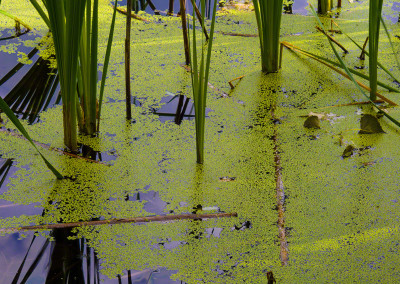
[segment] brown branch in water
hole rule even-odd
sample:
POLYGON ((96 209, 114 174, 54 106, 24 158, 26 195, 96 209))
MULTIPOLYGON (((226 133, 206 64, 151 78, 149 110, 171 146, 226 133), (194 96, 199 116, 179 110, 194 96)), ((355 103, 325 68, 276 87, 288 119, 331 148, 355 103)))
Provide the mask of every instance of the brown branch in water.
POLYGON ((237 212, 233 213, 223 213, 201 214, 191 214, 169 215, 163 215, 143 217, 125 218, 104 220, 88 221, 65 223, 50 224, 40 225, 22 226, 17 228, 1 228, 0 232, 32 231, 33 230, 45 230, 65 228, 70 228, 88 226, 108 225, 130 223, 158 222, 164 222, 180 220, 188 220, 209 219, 216 218, 233 217, 237 217, 237 212))
POLYGON ((345 53, 349 53, 347 49, 337 41, 331 36, 326 33, 325 32, 325 31, 320 28, 321 27, 316 26, 316 29, 322 33, 326 36, 333 42, 342 49, 345 53))
POLYGON ((235 86, 231 83, 236 80, 237 80, 241 81, 240 80, 245 77, 245 75, 243 75, 238 77, 234 79, 233 79, 228 82, 232 90, 233 89, 234 89, 235 86))
MULTIPOLYGON (((61 150, 57 148, 50 147, 49 145, 39 142, 32 140, 34 144, 48 150, 54 151, 59 153, 63 155, 69 156, 75 158, 84 160, 88 162, 106 165, 110 165, 103 162, 94 160, 71 153, 61 150)), ((10 130, 4 128, 0 128, 0 132, 6 133, 8 135, 22 139, 28 141, 23 135, 17 133, 10 130)))
MULTIPOLYGON (((142 18, 135 14, 131 12, 130 14, 131 18, 135 18, 134 19, 146 22, 150 22, 149 20, 142 18)), ((128 15, 128 12, 125 10, 121 8, 118 7, 116 8, 119 13, 126 15, 128 15)), ((112 5, 113 7, 115 6, 113 5, 112 5)))
MULTIPOLYGON (((313 56, 302 51, 302 50, 291 44, 286 42, 282 42, 283 45, 289 49, 289 50, 298 52, 311 58, 325 65, 331 69, 335 71, 344 77, 350 80, 351 80, 349 76, 344 72, 329 64, 313 56)), ((377 96, 383 100, 391 105, 396 106, 397 106, 397 104, 389 99, 378 93, 376 93, 376 97, 377 96)), ((370 88, 364 84, 354 79, 355 82, 361 87, 370 92, 370 88)))
POLYGON ((361 53, 359 57, 360 60, 365 60, 365 49, 369 38, 367 35, 365 42, 364 41, 363 47, 361 53))
POLYGON ((234 33, 219 31, 215 31, 215 33, 218 33, 224 35, 234 36, 249 37, 258 37, 258 35, 254 34, 248 34, 234 33))
MULTIPOLYGON (((208 81, 208 86, 213 89, 220 93, 221 93, 221 97, 225 97, 223 98, 229 97, 229 95, 218 88, 214 86, 209 82, 208 81)), ((191 72, 191 70, 190 66, 185 65, 181 64, 181 68, 182 66, 186 71, 191 72)))

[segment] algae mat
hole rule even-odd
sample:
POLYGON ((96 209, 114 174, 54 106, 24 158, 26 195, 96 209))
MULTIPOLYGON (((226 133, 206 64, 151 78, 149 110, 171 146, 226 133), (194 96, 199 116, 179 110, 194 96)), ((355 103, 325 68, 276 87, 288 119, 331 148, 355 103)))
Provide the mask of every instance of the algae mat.
MULTIPOLYGON (((399 224, 398 174, 399 170, 397 143, 399 130, 384 118, 379 119, 386 134, 358 134, 362 114, 375 113, 368 105, 335 106, 362 101, 363 97, 351 83, 329 69, 301 55, 284 50, 282 68, 277 74, 261 75, 258 37, 231 36, 226 33, 255 35, 257 31, 253 12, 229 11, 218 15, 209 82, 217 88, 209 90, 205 142, 205 165, 197 166, 195 162, 194 120, 184 120, 180 126, 170 121, 162 122, 149 110, 160 108, 162 98, 171 93, 191 96, 191 76, 179 65, 184 62, 182 32, 178 18, 143 15, 151 23, 135 21, 132 27, 132 89, 138 104, 133 106, 133 123, 126 123, 124 117, 124 17, 119 15, 106 87, 100 136, 96 138, 80 137, 80 141, 103 153, 109 153, 114 158, 103 164, 93 163, 65 156, 51 150, 43 150, 49 159, 68 178, 57 182, 25 140, 0 132, 2 159, 13 158, 13 171, 2 185, 1 201, 7 206, 21 208, 14 216, 1 215, 0 228, 9 228, 27 225, 170 214, 224 212, 237 212, 238 218, 230 218, 159 223, 109 225, 76 228, 69 234, 94 249, 100 261, 100 278, 109 281, 130 271, 141 271, 163 267, 173 272, 170 279, 191 283, 267 283, 267 272, 272 271, 277 283, 395 283, 400 281, 398 270, 399 224), (305 129, 303 124, 310 111, 319 114, 321 129, 305 129), (276 197, 276 158, 279 154, 284 195, 276 197), (246 75, 232 91, 227 82, 242 75, 246 75), (349 157, 343 158, 342 153, 349 144, 355 149, 349 157), (283 219, 278 226, 283 229, 285 240, 279 239, 277 223, 280 214, 283 219), (287 245, 287 262, 282 261, 282 245, 287 245), (284 211, 277 212, 279 202, 283 203, 284 211)), ((324 36, 315 30, 316 20, 310 16, 284 15, 282 19, 282 39, 302 48, 333 59, 333 54, 324 36)), ((26 126, 33 139, 56 148, 63 148, 61 106, 53 106, 40 114, 40 123, 26 126)), ((368 24, 368 2, 345 3, 336 20, 342 28, 361 44, 366 39, 368 24)), ((31 25, 38 37, 48 32, 27 0, 17 4, 4 0, 1 7, 31 25)), ((112 10, 107 1, 100 1, 102 35, 99 39, 101 48, 100 55, 104 53, 112 10)), ((362 68, 358 50, 342 33, 334 37, 349 49, 349 54, 343 56, 348 65, 362 68)), ((398 75, 388 41, 382 35, 380 61, 398 75)), ((21 38, 1 47, 2 52, 16 52, 18 46, 35 46, 40 40, 26 42, 21 38)), ((16 273, 17 265, 15 271, 8 271, 0 276, 1 283, 10 283, 16 273)), ((38 235, 57 241, 56 232, 42 230, 38 235)), ((398 94, 379 89, 380 93, 398 103, 398 94)), ((14 22, 0 17, 2 29, 13 28, 14 22)), ((385 19, 395 17, 389 1, 385 7, 385 19)), ((380 80, 396 88, 389 77, 379 70, 380 80)), ((8 235, 4 230, 1 239, 23 237, 24 232, 8 235)), ((387 112, 400 119, 397 107, 387 107, 387 112)), ((388 22, 392 35, 398 33, 398 26, 388 22)), ((52 50, 43 48, 39 53, 48 57, 52 50)), ((5 119, 3 127, 13 129, 13 125, 5 119)), ((37 282, 42 283, 46 277, 45 272, 37 282)), ((24 61, 24 54, 17 54, 24 61)))

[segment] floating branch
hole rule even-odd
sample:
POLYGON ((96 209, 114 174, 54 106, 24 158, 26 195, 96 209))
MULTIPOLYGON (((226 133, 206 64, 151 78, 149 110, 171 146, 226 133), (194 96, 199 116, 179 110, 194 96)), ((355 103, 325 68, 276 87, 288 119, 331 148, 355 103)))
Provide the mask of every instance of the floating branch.
POLYGON ((196 220, 217 218, 232 217, 237 217, 237 212, 233 213, 224 213, 202 214, 192 214, 170 215, 163 215, 143 217, 126 218, 118 219, 113 219, 92 221, 88 221, 65 223, 51 224, 39 225, 23 226, 16 228, 1 228, 0 232, 8 232, 40 230, 45 230, 65 228, 70 228, 88 226, 108 225, 130 223, 160 222, 164 222, 180 220, 196 220))
POLYGON ((215 32, 223 35, 235 36, 248 37, 258 37, 258 35, 254 34, 248 34, 234 33, 219 31, 217 31, 215 32))
POLYGON ((325 35, 333 42, 341 48, 345 53, 349 53, 347 49, 337 41, 331 36, 326 33, 325 32, 325 31, 320 28, 321 27, 316 26, 316 29, 321 32, 325 35))
MULTIPOLYGON (((149 20, 142 18, 135 14, 131 12, 130 14, 131 18, 135 18, 134 19, 146 22, 150 22, 149 20)), ((125 10, 121 8, 118 7, 116 8, 119 13, 126 15, 128 15, 128 12, 125 10)), ((112 6, 115 8, 115 7, 113 4, 112 6)))
POLYGON ((232 84, 233 81, 238 80, 240 81, 244 76, 245 78, 245 75, 243 75, 238 77, 234 79, 233 79, 228 82, 232 90, 233 89, 234 89, 235 86, 232 84))

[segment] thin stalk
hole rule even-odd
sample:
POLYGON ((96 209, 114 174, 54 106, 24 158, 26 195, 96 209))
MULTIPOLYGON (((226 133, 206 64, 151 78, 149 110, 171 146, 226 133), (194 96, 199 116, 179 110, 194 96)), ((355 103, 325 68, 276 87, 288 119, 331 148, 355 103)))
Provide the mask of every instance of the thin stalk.
POLYGON ((318 13, 322 14, 326 14, 328 12, 332 9, 332 1, 334 0, 318 0, 318 13))
POLYGON ((117 8, 118 0, 115 0, 114 6, 114 10, 110 29, 105 57, 103 68, 101 83, 100 89, 99 102, 98 112, 97 123, 96 131, 99 132, 100 123, 101 111, 104 93, 105 82, 107 75, 110 56, 111 52, 111 48, 112 44, 115 25, 116 14, 117 8))
POLYGON ((383 0, 378 0, 374 1, 370 1, 369 4, 369 54, 370 52, 369 59, 370 89, 371 87, 370 98, 371 100, 375 100, 377 95, 375 95, 377 88, 377 68, 379 39, 380 23, 381 16, 382 10, 383 0))
MULTIPOLYGON (((131 115, 131 97, 130 76, 130 38, 131 24, 131 20, 130 13, 127 14, 126 27, 125 49, 125 76, 126 98, 126 118, 127 120, 131 120, 132 116, 131 115)), ((128 0, 127 3, 127 10, 131 12, 132 6, 132 0, 128 0)))

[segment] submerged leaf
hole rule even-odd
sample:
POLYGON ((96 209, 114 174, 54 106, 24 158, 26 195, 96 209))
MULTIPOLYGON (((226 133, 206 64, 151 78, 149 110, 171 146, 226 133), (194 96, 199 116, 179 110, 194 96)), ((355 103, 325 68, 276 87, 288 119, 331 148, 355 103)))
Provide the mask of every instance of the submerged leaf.
POLYGON ((320 122, 318 116, 312 115, 307 118, 304 123, 304 127, 309 128, 320 129, 320 122))
POLYGON ((366 134, 381 133, 385 133, 382 128, 378 120, 374 115, 368 114, 364 114, 361 119, 360 121, 360 125, 361 131, 360 129, 359 134, 366 134))
POLYGON ((353 145, 348 145, 345 149, 342 154, 342 157, 345 158, 352 156, 354 152, 355 148, 353 145))

